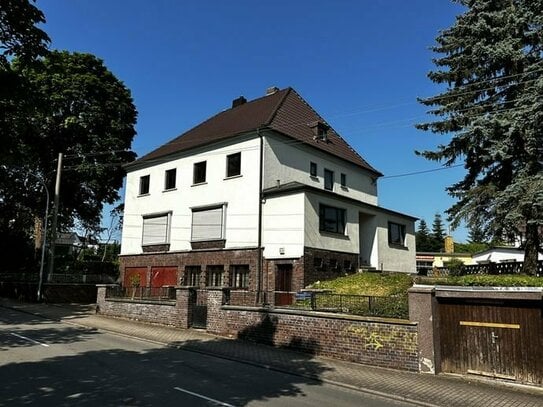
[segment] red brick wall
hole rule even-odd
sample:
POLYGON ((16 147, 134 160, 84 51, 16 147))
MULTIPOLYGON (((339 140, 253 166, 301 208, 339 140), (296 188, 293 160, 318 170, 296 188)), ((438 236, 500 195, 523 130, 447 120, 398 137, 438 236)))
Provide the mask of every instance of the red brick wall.
POLYGON ((208 320, 208 332, 235 337, 275 346, 280 346, 322 356, 382 367, 413 371, 419 371, 418 351, 418 334, 416 325, 409 322, 379 319, 366 319, 349 316, 306 312, 298 312, 224 306, 221 310, 211 309, 214 304, 209 304, 208 313, 215 316, 208 320))
POLYGON ((177 267, 178 271, 177 282, 178 285, 183 285, 184 280, 185 266, 200 266, 202 271, 202 277, 200 281, 200 287, 204 289, 205 285, 204 273, 208 265, 223 265, 225 270, 225 284, 229 286, 230 282, 229 273, 230 265, 249 265, 249 291, 256 291, 256 273, 258 257, 258 249, 244 249, 242 250, 212 250, 183 252, 161 253, 148 253, 140 255, 132 255, 120 256, 120 268, 122 281, 124 281, 124 274, 127 269, 134 267, 148 267, 152 268, 159 267, 177 267))

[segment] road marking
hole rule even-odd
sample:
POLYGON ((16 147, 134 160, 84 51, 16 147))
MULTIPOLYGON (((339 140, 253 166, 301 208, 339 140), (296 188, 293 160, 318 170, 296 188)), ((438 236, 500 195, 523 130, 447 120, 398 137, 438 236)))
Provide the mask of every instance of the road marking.
POLYGON ((216 400, 197 393, 195 393, 179 387, 174 387, 175 390, 189 394, 203 399, 214 403, 221 406, 228 407, 235 407, 233 405, 216 400))
POLYGON ((45 347, 49 347, 50 346, 46 344, 21 335, 15 333, 11 333, 12 335, 25 340, 32 342, 36 344, 38 344, 45 347))

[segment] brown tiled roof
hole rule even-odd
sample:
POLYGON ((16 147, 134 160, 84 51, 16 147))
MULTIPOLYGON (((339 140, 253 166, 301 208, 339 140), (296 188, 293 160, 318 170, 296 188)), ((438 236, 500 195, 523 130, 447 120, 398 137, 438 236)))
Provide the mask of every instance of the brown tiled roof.
POLYGON ((196 147, 222 140, 258 129, 272 129, 285 135, 295 140, 351 162, 380 176, 382 174, 372 167, 330 127, 327 133, 328 141, 314 139, 314 133, 310 125, 320 122, 328 125, 299 95, 299 94, 290 87, 221 112, 144 156, 132 164, 136 164, 160 158, 196 147))

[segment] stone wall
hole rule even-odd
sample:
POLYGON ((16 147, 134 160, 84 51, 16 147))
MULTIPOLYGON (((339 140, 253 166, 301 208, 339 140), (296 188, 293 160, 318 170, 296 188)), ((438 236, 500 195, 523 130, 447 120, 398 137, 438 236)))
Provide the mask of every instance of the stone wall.
POLYGON ((208 294, 208 332, 224 336, 234 337, 275 346, 285 347, 317 355, 377 366, 418 372, 419 366, 418 343, 418 334, 416 324, 401 320, 357 317, 355 316, 292 310, 269 309, 249 307, 221 306, 222 292, 215 291, 208 294))
MULTIPOLYGON (((262 343, 274 346, 285 347, 312 354, 382 367, 413 371, 418 371, 419 365, 417 325, 408 321, 377 318, 367 318, 348 315, 281 309, 223 305, 223 290, 207 290, 207 332, 214 334, 262 343)), ((106 286, 99 286, 98 297, 98 313, 185 328, 190 327, 191 305, 192 297, 188 288, 177 288, 177 300, 168 304, 138 301, 105 299, 106 286)))
POLYGON ((106 290, 109 285, 98 285, 97 304, 97 313, 114 317, 120 317, 145 322, 174 326, 182 328, 188 328, 190 324, 190 317, 191 307, 189 303, 189 289, 179 288, 176 291, 176 300, 170 301, 151 301, 110 298, 106 298, 106 290))

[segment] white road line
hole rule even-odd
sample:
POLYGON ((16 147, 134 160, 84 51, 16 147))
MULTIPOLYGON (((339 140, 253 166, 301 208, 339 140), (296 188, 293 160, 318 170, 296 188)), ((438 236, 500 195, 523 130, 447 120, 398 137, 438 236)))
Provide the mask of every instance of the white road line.
POLYGON ((196 393, 183 389, 179 387, 174 387, 175 390, 189 394, 203 399, 214 403, 221 406, 228 407, 235 407, 233 405, 216 400, 197 393, 196 393))
POLYGON ((15 333, 11 333, 11 335, 15 336, 22 339, 32 342, 36 344, 38 344, 45 347, 49 347, 49 345, 40 342, 24 336, 15 333))

